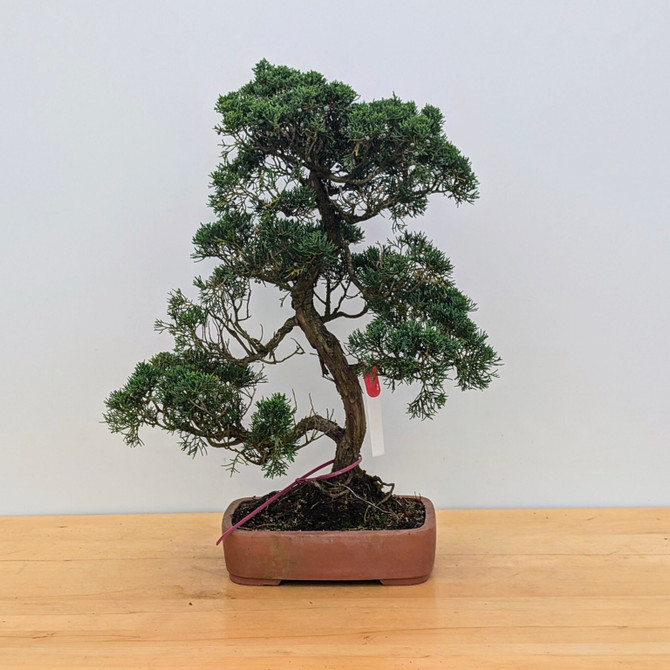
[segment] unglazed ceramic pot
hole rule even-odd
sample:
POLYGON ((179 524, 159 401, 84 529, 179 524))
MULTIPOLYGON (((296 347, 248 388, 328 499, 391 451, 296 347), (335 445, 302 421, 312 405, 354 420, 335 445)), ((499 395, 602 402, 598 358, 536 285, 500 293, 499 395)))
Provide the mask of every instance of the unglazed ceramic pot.
MULTIPOLYGON (((434 566, 436 541, 436 526, 434 506, 429 499, 421 498, 426 510, 424 525, 415 529, 393 530, 310 531, 277 531, 237 529, 222 540, 227 569, 233 582, 248 585, 278 585, 282 580, 321 581, 347 581, 378 580, 387 585, 405 585, 418 584, 427 580, 434 566)), ((238 499, 229 506, 224 515, 222 526, 224 532, 231 527, 234 512, 238 505, 246 499, 238 499)))

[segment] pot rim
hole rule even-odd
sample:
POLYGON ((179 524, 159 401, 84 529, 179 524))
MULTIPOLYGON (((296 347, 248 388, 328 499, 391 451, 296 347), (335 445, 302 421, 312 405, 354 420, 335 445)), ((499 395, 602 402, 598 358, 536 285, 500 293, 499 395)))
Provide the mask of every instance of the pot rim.
MULTIPOLYGON (((333 534, 337 535, 345 533, 368 534, 374 536, 381 534, 410 534, 431 529, 436 526, 435 509, 431 500, 422 496, 410 495, 398 495, 397 497, 418 499, 424 504, 425 512, 425 519, 423 524, 415 528, 370 530, 372 529, 310 530, 305 531, 297 530, 252 529, 242 526, 236 529, 228 538, 239 532, 257 535, 264 534, 280 534, 287 537, 294 536, 305 537, 311 535, 322 537, 328 534, 333 534)), ((232 501, 224 512, 222 526, 224 532, 232 526, 232 516, 237 507, 244 501, 253 499, 253 497, 242 497, 232 501)))

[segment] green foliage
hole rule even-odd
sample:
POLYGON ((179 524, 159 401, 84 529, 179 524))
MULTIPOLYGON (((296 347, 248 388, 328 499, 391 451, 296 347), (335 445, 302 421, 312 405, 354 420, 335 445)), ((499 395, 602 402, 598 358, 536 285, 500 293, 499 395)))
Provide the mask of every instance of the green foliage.
POLYGON ((234 445, 247 436, 240 422, 250 402, 250 392, 264 378, 247 367, 209 358, 201 351, 185 350, 177 354, 167 352, 159 353, 148 362, 139 363, 123 388, 111 393, 106 402, 108 412, 103 416, 113 432, 123 434, 126 443, 132 446, 140 445, 139 429, 143 426, 159 427, 179 436, 182 448, 192 455, 210 445, 234 445))
POLYGON ((238 91, 220 97, 216 108, 224 118, 216 131, 232 141, 224 145, 224 161, 212 175, 214 192, 209 202, 215 211, 280 212, 287 216, 311 216, 315 206, 314 192, 310 187, 310 175, 328 181, 328 194, 342 224, 352 225, 388 210, 396 223, 425 212, 429 193, 443 193, 459 202, 472 202, 477 196, 477 181, 468 161, 442 132, 442 115, 437 108, 427 105, 419 112, 413 102, 403 102, 396 97, 366 103, 357 101, 358 96, 351 88, 339 82, 327 82, 322 75, 312 72, 305 73, 261 61, 254 70, 255 79, 238 91))
POLYGON ((479 330, 469 317, 476 305, 455 287, 451 278, 452 268, 450 261, 421 234, 403 233, 394 241, 382 246, 370 247, 353 259, 358 277, 368 296, 368 306, 375 317, 364 329, 354 331, 349 338, 349 351, 369 369, 376 366, 380 375, 393 390, 397 383, 419 383, 420 391, 408 408, 411 417, 431 418, 445 403, 444 382, 453 378, 463 390, 471 388, 483 389, 490 383, 500 359, 486 342, 487 335, 479 330))
POLYGON ((285 395, 280 393, 275 393, 269 398, 259 400, 256 404, 256 410, 251 417, 251 430, 249 431, 245 448, 264 454, 265 459, 261 466, 266 475, 272 477, 285 474, 288 464, 293 462, 297 445, 293 429, 295 409, 291 407, 285 395))
POLYGON ((127 444, 138 445, 141 426, 159 427, 178 435, 182 448, 193 455, 207 446, 223 447, 234 453, 232 468, 240 461, 259 465, 267 476, 283 475, 297 450, 323 434, 337 442, 336 464, 360 450, 365 423, 362 395, 355 376, 376 366, 388 385, 417 384, 420 390, 409 406, 410 416, 429 418, 445 403, 444 383, 451 379, 463 389, 487 387, 500 360, 470 318, 475 304, 453 285, 451 261, 422 234, 408 231, 407 220, 424 213, 430 194, 444 194, 458 204, 477 199, 477 180, 468 161, 443 133, 443 116, 438 109, 392 98, 363 102, 351 87, 313 72, 303 72, 262 61, 254 68, 254 79, 236 91, 220 97, 215 108, 222 116, 216 131, 222 138, 221 162, 212 174, 210 205, 217 218, 200 226, 193 239, 195 260, 215 259, 210 276, 195 278, 196 299, 176 290, 170 293, 166 320, 156 321, 156 329, 174 336, 174 350, 139 364, 125 386, 108 397, 105 419, 113 432, 123 433, 127 444), (263 378, 258 365, 279 363, 303 351, 292 335, 300 328, 345 401, 346 427, 313 412, 296 422, 296 410, 280 392, 253 403, 254 391, 263 378), (273 333, 249 329, 252 286, 275 286, 294 311, 273 333), (361 249, 367 220, 387 214, 395 237, 384 244, 361 249), (346 353, 327 326, 332 320, 372 315, 367 325, 351 333, 346 353))
POLYGON ((248 278, 271 283, 288 289, 304 275, 316 276, 324 272, 336 262, 335 248, 317 224, 308 221, 303 222, 290 218, 280 218, 267 214, 260 217, 252 227, 249 215, 224 214, 218 222, 202 225, 194 238, 195 258, 216 257, 222 261, 222 267, 226 267, 231 277, 248 278))

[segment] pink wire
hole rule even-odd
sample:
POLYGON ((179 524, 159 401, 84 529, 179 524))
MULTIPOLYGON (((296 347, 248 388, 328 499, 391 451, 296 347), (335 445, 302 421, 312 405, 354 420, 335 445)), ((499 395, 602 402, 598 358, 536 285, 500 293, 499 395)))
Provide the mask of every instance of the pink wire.
POLYGON ((340 470, 315 477, 309 476, 335 462, 334 459, 320 465, 297 479, 258 507, 223 533, 223 534, 216 543, 217 546, 230 534, 272 503, 300 483, 308 481, 319 481, 329 479, 345 473, 359 465, 362 460, 362 455, 356 461, 340 470))

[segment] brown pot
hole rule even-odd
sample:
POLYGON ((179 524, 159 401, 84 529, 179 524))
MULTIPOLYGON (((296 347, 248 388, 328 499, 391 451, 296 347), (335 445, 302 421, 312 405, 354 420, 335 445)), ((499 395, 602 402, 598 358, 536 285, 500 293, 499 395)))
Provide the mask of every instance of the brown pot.
MULTIPOLYGON (((394 530, 310 531, 276 531, 236 529, 222 541, 227 569, 233 582, 248 585, 277 585, 283 580, 311 580, 341 581, 378 580, 387 585, 406 585, 422 583, 428 579, 434 563, 436 542, 435 508, 429 499, 421 498, 426 510, 425 523, 417 529, 394 530)), ((239 499, 230 504, 224 515, 222 526, 224 532, 231 527, 233 514, 238 505, 246 499, 239 499)))

